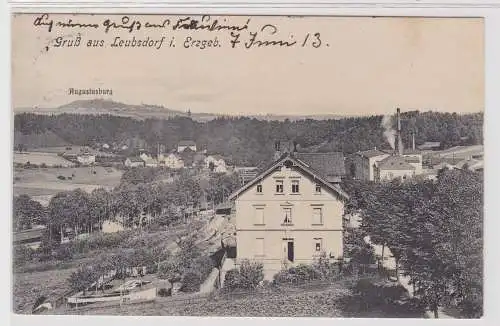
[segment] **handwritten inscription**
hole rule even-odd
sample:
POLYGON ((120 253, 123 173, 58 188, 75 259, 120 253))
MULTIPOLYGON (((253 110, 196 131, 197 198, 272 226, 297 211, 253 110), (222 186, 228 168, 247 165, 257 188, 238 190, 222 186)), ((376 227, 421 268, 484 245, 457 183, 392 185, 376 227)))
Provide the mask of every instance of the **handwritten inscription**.
POLYGON ((125 15, 118 18, 105 18, 99 23, 85 21, 86 16, 61 20, 53 20, 49 14, 41 14, 34 19, 33 26, 38 29, 44 29, 50 33, 56 33, 75 31, 77 36, 55 36, 50 45, 55 48, 78 47, 100 48, 104 47, 117 48, 149 48, 159 50, 163 48, 180 48, 201 50, 223 48, 242 49, 246 50, 264 48, 292 48, 297 47, 317 49, 331 46, 323 37, 320 31, 308 31, 300 33, 293 33, 282 31, 278 25, 269 23, 263 24, 252 23, 252 18, 248 18, 239 23, 231 23, 230 17, 214 18, 208 15, 195 17, 189 16, 174 18, 167 18, 160 16, 147 16, 148 20, 140 19, 125 15), (85 39, 85 32, 93 30, 100 30, 106 35, 115 33, 115 36, 99 39, 91 38, 85 39), (156 30, 155 36, 147 36, 149 31, 156 30), (215 35, 209 36, 202 32, 208 32, 215 35), (129 34, 135 35, 125 36, 129 34))

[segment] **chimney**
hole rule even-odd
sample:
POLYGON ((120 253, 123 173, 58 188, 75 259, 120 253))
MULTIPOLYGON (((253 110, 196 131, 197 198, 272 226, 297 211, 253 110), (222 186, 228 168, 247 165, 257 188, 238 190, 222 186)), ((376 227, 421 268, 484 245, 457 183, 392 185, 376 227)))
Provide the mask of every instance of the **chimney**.
POLYGON ((416 132, 412 131, 412 149, 415 150, 415 133, 416 132))
POLYGON ((296 153, 297 151, 297 142, 295 141, 293 141, 293 153, 296 153))

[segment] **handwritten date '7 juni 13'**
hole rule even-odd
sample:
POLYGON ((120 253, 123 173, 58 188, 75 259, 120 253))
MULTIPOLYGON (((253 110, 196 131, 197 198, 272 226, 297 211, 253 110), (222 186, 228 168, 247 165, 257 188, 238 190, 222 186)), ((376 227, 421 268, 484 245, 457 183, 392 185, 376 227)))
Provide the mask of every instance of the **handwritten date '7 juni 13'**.
POLYGON ((331 46, 323 40, 320 32, 316 31, 297 34, 289 33, 283 36, 276 24, 263 24, 254 29, 251 25, 252 21, 249 17, 244 24, 232 24, 228 22, 228 18, 214 19, 206 14, 200 18, 194 17, 181 17, 176 19, 162 18, 157 21, 143 21, 132 19, 128 16, 123 16, 117 21, 107 18, 100 23, 91 23, 85 22, 85 16, 78 17, 78 21, 74 18, 59 20, 52 20, 48 14, 43 14, 35 18, 33 25, 38 28, 46 28, 50 33, 56 29, 63 30, 101 30, 106 34, 126 32, 131 35, 136 31, 166 30, 166 33, 160 33, 159 42, 137 42, 136 36, 115 36, 107 42, 103 40, 82 40, 80 33, 76 38, 59 36, 53 39, 53 47, 77 47, 81 46, 94 47, 102 47, 109 45, 114 48, 151 47, 158 49, 162 47, 176 47, 204 49, 221 47, 240 48, 247 49, 269 47, 280 47, 284 48, 297 47, 305 47, 318 48, 331 46), (219 32, 214 36, 198 35, 196 31, 219 32), (187 36, 179 37, 175 33, 181 31, 188 32, 187 36))

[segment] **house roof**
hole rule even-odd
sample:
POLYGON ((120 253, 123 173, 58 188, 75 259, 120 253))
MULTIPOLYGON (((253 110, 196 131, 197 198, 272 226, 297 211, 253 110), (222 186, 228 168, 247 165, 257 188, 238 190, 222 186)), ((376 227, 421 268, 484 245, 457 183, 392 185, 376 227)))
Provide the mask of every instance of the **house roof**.
POLYGON ((390 156, 378 162, 378 168, 382 170, 415 170, 415 167, 406 162, 405 158, 400 156, 390 156))
POLYGON ((426 142, 423 144, 418 146, 419 149, 430 149, 438 147, 440 147, 440 142, 426 142))
POLYGON ((389 153, 375 149, 371 149, 369 150, 358 152, 355 154, 368 158, 384 155, 389 153))
POLYGON ((179 141, 178 146, 196 146, 196 143, 194 141, 190 140, 181 140, 183 141, 179 141))
POLYGON ((339 152, 321 153, 303 153, 297 152, 292 154, 293 156, 307 165, 314 170, 319 173, 324 177, 339 176, 344 176, 346 173, 343 153, 339 152))
POLYGON ((405 161, 408 163, 420 163, 420 159, 417 157, 405 157, 405 161))
POLYGON ((251 187, 261 179, 267 176, 280 166, 282 166, 285 162, 289 162, 293 163, 296 167, 300 168, 303 172, 310 175, 314 177, 316 181, 322 183, 326 187, 333 191, 337 196, 343 199, 347 199, 350 197, 348 195, 339 185, 330 183, 325 176, 320 173, 303 161, 293 156, 286 152, 280 159, 276 161, 268 168, 261 173, 251 181, 241 187, 230 195, 229 200, 232 200, 247 190, 251 187))

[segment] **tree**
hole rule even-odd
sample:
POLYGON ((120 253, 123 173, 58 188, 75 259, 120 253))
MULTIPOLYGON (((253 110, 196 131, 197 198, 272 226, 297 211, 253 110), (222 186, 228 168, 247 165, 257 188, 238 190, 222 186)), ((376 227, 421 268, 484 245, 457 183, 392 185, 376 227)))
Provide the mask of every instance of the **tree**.
POLYGON ((363 218, 362 229, 371 236, 373 242, 387 245, 393 253, 396 260, 396 268, 401 264, 405 272, 411 279, 421 300, 437 315, 438 308, 445 301, 453 299, 469 314, 482 314, 482 264, 483 182, 482 175, 469 171, 451 170, 441 172, 436 182, 421 180, 368 185, 363 191, 353 191, 356 206, 361 209, 363 218))
POLYGON ((86 295, 86 292, 93 282, 96 282, 100 275, 96 271, 95 269, 90 266, 84 265, 79 267, 76 271, 71 274, 68 280, 68 282, 72 290, 77 291, 83 291, 83 294, 86 295))
POLYGON ((33 200, 27 195, 23 195, 18 196, 14 197, 13 208, 13 229, 18 231, 21 230, 29 229, 35 224, 39 224, 46 223, 46 215, 45 208, 38 202, 33 200))

